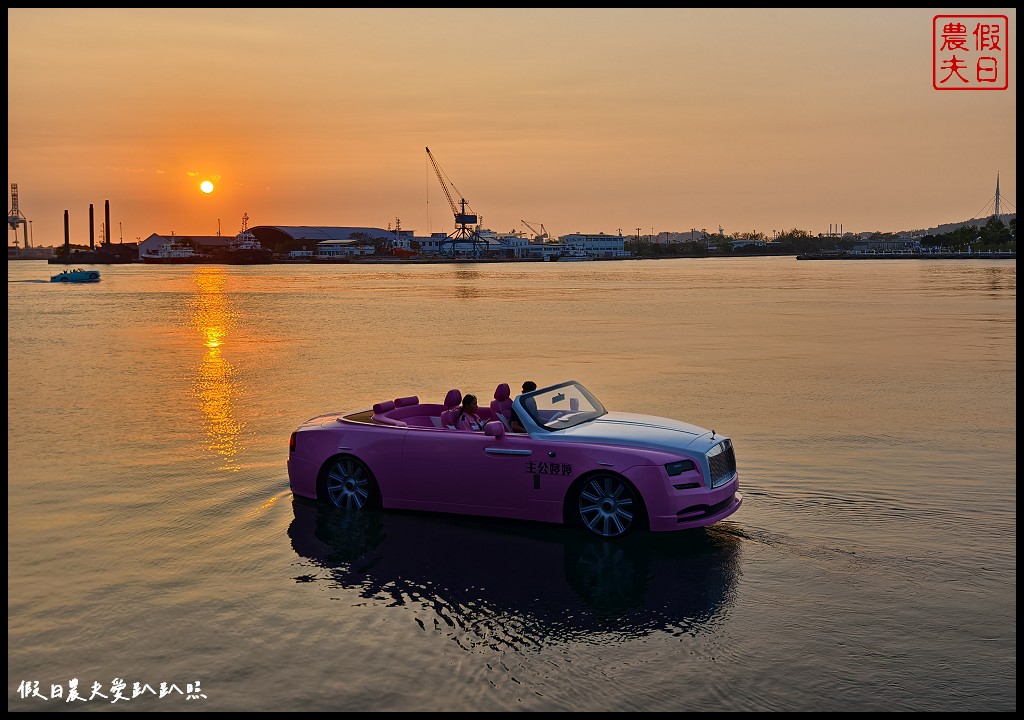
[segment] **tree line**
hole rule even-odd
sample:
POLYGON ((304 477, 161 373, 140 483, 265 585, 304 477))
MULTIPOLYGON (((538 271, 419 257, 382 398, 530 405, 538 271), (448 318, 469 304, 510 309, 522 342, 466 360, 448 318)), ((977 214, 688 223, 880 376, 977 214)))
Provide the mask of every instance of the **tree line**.
MULTIPOLYGON (((627 236, 624 249, 639 257, 699 257, 713 255, 796 255, 836 250, 850 250, 861 238, 816 235, 804 230, 795 228, 775 234, 772 241, 762 232, 745 232, 723 237, 702 231, 698 233, 662 233, 656 238, 652 236, 627 236), (737 240, 759 243, 734 248, 731 242, 737 240)), ((966 224, 947 233, 931 234, 919 238, 923 248, 941 248, 951 251, 1016 251, 1016 218, 1011 218, 1008 223, 993 215, 982 226, 966 224)), ((889 233, 875 232, 868 240, 893 240, 904 237, 904 233, 889 233)))

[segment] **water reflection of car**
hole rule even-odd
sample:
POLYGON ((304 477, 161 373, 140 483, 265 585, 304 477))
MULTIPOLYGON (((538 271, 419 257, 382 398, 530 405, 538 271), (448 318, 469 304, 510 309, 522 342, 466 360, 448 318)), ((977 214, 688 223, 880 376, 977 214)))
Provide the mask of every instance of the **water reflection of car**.
POLYGON ((421 510, 581 525, 601 537, 617 537, 637 528, 662 532, 710 526, 737 511, 742 501, 732 440, 713 431, 668 418, 606 410, 597 398, 577 381, 568 381, 509 399, 508 384, 499 385, 489 409, 481 402, 480 414, 487 420, 483 433, 449 428, 449 416, 462 394, 453 389, 443 403, 421 403, 417 395, 377 403, 371 410, 326 413, 306 421, 290 436, 288 470, 292 493, 354 511, 370 508, 421 510), (506 425, 513 411, 527 432, 510 432, 506 425))
POLYGON ((442 517, 421 513, 368 511, 351 514, 325 503, 293 497, 294 520, 288 530, 294 552, 312 562, 311 570, 295 580, 356 590, 361 598, 389 605, 417 604, 444 614, 443 620, 466 630, 487 625, 496 612, 515 619, 521 634, 504 642, 528 644, 556 636, 566 639, 597 631, 638 636, 661 630, 696 633, 720 620, 732 596, 738 574, 741 536, 726 525, 680 534, 637 533, 612 544, 582 533, 566 533, 556 526, 461 516, 442 517))

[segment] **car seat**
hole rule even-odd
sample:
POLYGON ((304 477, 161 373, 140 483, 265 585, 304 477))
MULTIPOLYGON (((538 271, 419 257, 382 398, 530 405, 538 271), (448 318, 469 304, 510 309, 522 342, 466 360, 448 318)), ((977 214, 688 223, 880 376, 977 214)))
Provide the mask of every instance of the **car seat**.
POLYGON ((460 390, 456 389, 452 389, 447 394, 443 403, 444 409, 441 414, 441 427, 448 429, 455 429, 456 420, 458 415, 459 407, 462 401, 462 394, 460 390))
POLYGON ((495 419, 500 420, 505 426, 507 431, 511 429, 510 423, 513 404, 510 394, 510 386, 506 383, 501 383, 497 387, 494 393, 494 399, 490 403, 490 408, 495 419))

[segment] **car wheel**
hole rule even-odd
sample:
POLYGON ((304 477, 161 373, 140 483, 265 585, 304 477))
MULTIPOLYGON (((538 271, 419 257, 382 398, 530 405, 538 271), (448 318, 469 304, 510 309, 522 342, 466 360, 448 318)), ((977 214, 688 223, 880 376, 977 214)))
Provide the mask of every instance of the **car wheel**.
POLYGON ((642 515, 643 509, 635 490, 623 479, 614 475, 602 474, 588 479, 580 490, 578 497, 578 518, 589 531, 599 536, 607 538, 622 536, 637 525, 642 515))
POLYGON ((340 509, 354 511, 377 508, 379 504, 379 495, 374 478, 368 467, 360 459, 350 456, 342 456, 331 459, 323 468, 319 485, 320 497, 327 500, 340 509))

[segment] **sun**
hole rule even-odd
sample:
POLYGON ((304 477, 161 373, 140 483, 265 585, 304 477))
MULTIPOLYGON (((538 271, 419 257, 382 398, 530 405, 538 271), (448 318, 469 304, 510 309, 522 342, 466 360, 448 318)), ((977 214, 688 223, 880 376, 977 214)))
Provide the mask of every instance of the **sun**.
POLYGON ((202 192, 208 194, 213 192, 214 186, 212 182, 207 180, 200 183, 200 188, 202 192))

